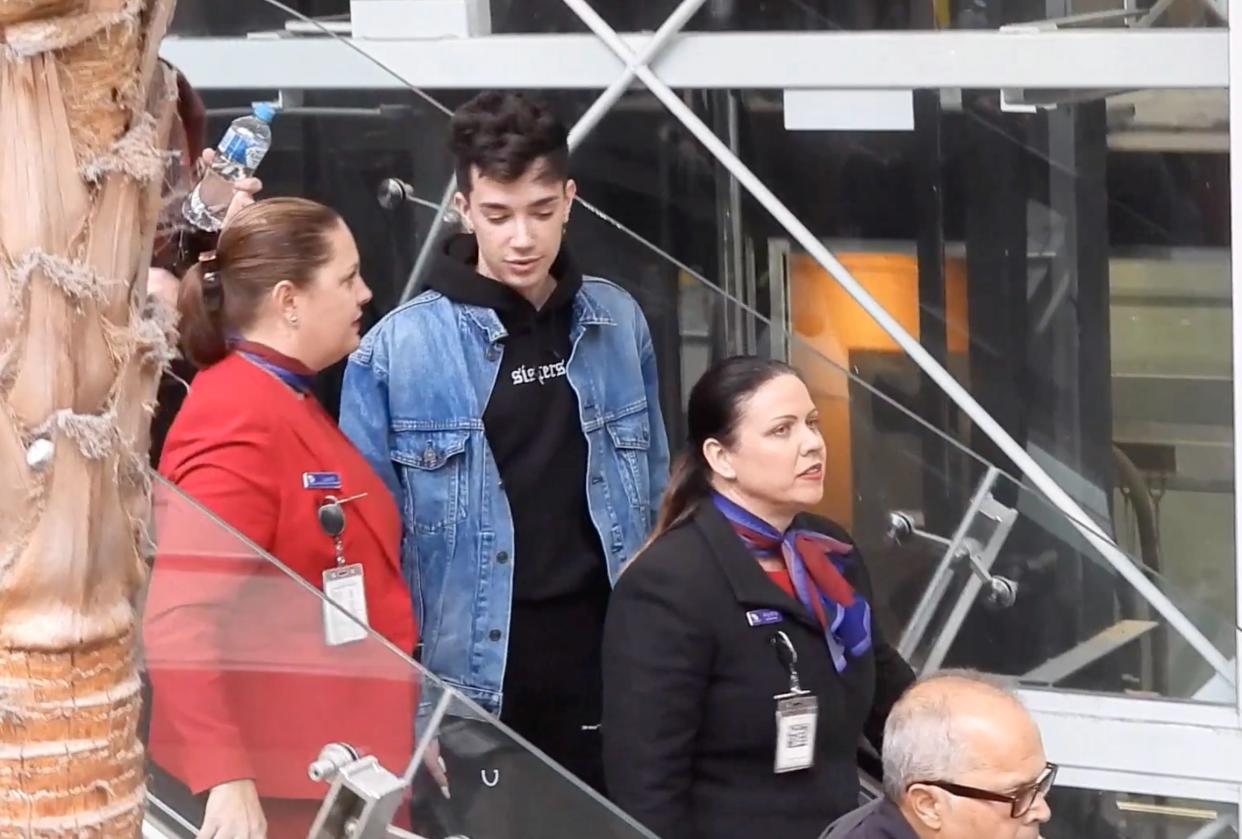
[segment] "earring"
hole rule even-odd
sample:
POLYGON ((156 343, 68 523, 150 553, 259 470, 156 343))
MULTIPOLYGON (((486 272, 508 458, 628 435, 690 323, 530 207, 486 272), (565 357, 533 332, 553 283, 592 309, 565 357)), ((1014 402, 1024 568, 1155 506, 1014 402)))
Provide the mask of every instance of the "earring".
POLYGON ((299 324, 299 318, 296 312, 287 315, 287 321, 292 328, 297 328, 299 324))

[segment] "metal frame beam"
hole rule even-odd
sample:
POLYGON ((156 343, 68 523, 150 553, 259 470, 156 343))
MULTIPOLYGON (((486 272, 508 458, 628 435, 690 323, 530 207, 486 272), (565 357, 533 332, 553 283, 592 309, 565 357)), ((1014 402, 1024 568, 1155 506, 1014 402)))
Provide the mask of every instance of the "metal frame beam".
POLYGON ((579 119, 570 132, 568 142, 570 150, 574 150, 624 94, 636 80, 639 68, 647 68, 681 31, 704 4, 706 0, 683 0, 679 5, 637 54, 634 61, 628 63, 624 71, 612 82, 579 119))
MULTIPOLYGON (((1181 779, 1188 782, 1236 785, 1242 782, 1242 732, 1237 729, 1167 723, 1159 725, 1131 720, 1081 714, 1055 714, 1035 711, 1047 751, 1058 764, 1084 772, 1124 773, 1133 779, 1131 787, 1144 777, 1161 779, 1156 788, 1164 795, 1177 794, 1171 779, 1181 779)), ((1235 795, 1223 799, 1232 802, 1237 800, 1235 795)))
MULTIPOLYGON (((1036 32, 965 31, 937 32, 809 32, 681 33, 650 64, 665 84, 674 89, 791 89, 1044 88, 1067 89, 1156 88, 1223 88, 1229 79, 1226 30, 1176 30, 1126 31, 1099 30, 1036 32)), ((439 40, 339 41, 323 37, 167 38, 160 51, 199 89, 509 89, 606 89, 618 79, 618 57, 593 34, 534 34, 439 40)), ((633 57, 645 55, 657 34, 627 34, 618 36, 633 57)))

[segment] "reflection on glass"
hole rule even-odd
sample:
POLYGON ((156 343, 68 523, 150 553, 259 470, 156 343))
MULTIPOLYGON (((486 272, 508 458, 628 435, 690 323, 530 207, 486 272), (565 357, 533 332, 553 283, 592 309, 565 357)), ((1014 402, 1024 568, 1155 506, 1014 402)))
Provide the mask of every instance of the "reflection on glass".
POLYGON ((282 6, 301 14, 312 16, 326 24, 347 22, 349 17, 349 0, 288 0, 279 4, 258 0, 184 0, 178 3, 169 36, 196 37, 244 37, 268 32, 269 36, 289 32, 285 24, 293 24, 293 30, 305 32, 295 17, 282 6))
POLYGON ((386 792, 392 826, 431 839, 464 835, 522 835, 529 830, 545 836, 651 836, 594 793, 376 635, 335 647, 324 642, 325 609, 332 609, 313 588, 241 538, 169 484, 157 483, 154 520, 157 549, 144 616, 144 676, 150 692, 144 738, 149 760, 149 817, 176 835, 191 836, 202 821, 205 777, 222 774, 257 778, 269 838, 301 839, 314 824, 342 824, 360 813, 360 796, 386 792))
MULTIPOLYGON (((1007 25, 1042 21, 1063 28, 1208 27, 1225 25, 1219 7, 1208 2, 1161 4, 1150 2, 1128 3, 1123 0, 1075 0, 1057 5, 1055 13, 1044 0, 971 0, 965 3, 942 0, 920 4, 888 0, 752 0, 748 2, 712 2, 692 21, 688 29, 719 31, 781 31, 994 29, 1007 25)), ((639 29, 654 29, 677 5, 677 0, 659 0, 642 4, 642 14, 634 13, 623 24, 620 19, 613 25, 639 29)), ((611 23, 608 10, 619 6, 618 0, 595 4, 611 23)), ((623 17, 618 7, 616 17, 623 17)))
MULTIPOLYGON (((1033 627, 981 612, 966 619, 949 659, 1040 680, 1059 674, 1053 685, 1231 701, 1228 658, 1234 654, 1233 481, 1228 263, 1226 119, 1219 92, 1144 91, 1017 114, 1000 109, 996 93, 919 112, 913 133, 836 132, 781 136, 770 130, 759 97, 744 97, 754 149, 741 152, 906 330, 916 336, 1126 552, 1159 589, 1225 656, 1187 656, 1185 642, 1060 515, 1007 477, 997 496, 1022 514, 996 562, 1024 579, 1016 605, 1033 627), (1186 134, 1170 135, 1174 114, 1188 115, 1186 134), (1130 660, 1109 674, 1098 656, 1130 660)), ((762 240, 767 213, 743 200, 744 233, 768 253, 767 311, 794 334, 774 347, 819 376, 831 447, 846 467, 829 495, 834 515, 875 521, 890 512, 885 493, 908 495, 938 535, 951 534, 980 477, 951 450, 958 442, 1017 476, 996 448, 957 411, 820 267, 782 234, 762 240), (950 438, 936 437, 866 393, 864 381, 950 438), (858 380, 848 381, 834 369, 847 368, 858 380)), ((929 581, 903 562, 885 575, 897 592, 905 579, 914 591, 891 604, 893 621, 904 622, 929 581)))
POLYGON ((570 777, 501 724, 465 700, 453 696, 439 725, 428 734, 435 738, 435 751, 443 762, 443 777, 437 780, 426 764, 418 765, 413 786, 418 802, 414 819, 421 836, 432 839, 468 836, 537 836, 549 839, 576 839, 583 836, 634 839, 653 836, 578 780, 570 777), (437 787, 444 778, 450 797, 446 800, 439 791, 423 794, 428 788, 437 787))
POLYGON ((423 680, 420 670, 387 642, 365 632, 361 640, 331 646, 324 637, 327 620, 350 623, 349 616, 323 601, 312 587, 246 542, 162 480, 157 485, 154 514, 157 548, 143 620, 143 650, 151 694, 147 752, 156 774, 152 792, 194 822, 200 817, 200 795, 219 783, 253 778, 273 835, 306 835, 326 788, 310 778, 307 771, 327 744, 344 743, 398 770, 407 764, 415 743, 414 720, 423 680))
POLYGON ((1236 839, 1238 835, 1237 805, 1194 800, 1057 787, 1048 796, 1054 817, 1042 830, 1046 839, 1236 839))
MULTIPOLYGON (((942 0, 920 4, 891 0, 712 0, 686 26, 687 31, 802 31, 994 29, 1005 25, 1055 20, 1060 28, 1218 27, 1226 22, 1212 0, 1159 4, 1153 0, 1128 3, 1123 0, 1076 0, 1063 4, 1064 11, 1051 14, 1044 0, 976 0, 965 2, 942 0)), ((284 31, 292 16, 275 5, 257 0, 181 0, 172 33, 187 36, 239 36, 262 31, 284 31)), ((487 0, 491 33, 502 34, 569 33, 587 32, 585 25, 561 0, 487 0)), ((617 31, 654 31, 674 10, 681 0, 647 0, 640 4, 627 0, 593 0, 592 6, 617 31)), ((348 32, 349 0, 285 0, 283 5, 339 31, 348 32)), ((309 31, 295 23, 294 31, 309 31)))

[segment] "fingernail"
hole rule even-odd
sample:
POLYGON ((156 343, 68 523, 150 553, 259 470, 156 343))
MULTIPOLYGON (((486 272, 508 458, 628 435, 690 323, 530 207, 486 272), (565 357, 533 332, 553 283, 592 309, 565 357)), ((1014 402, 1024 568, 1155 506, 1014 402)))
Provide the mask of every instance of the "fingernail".
POLYGON ((442 757, 437 757, 437 763, 439 768, 441 772, 447 773, 447 767, 445 762, 442 757))
POLYGON ((443 796, 447 799, 451 799, 450 791, 448 786, 440 786, 439 788, 443 796))

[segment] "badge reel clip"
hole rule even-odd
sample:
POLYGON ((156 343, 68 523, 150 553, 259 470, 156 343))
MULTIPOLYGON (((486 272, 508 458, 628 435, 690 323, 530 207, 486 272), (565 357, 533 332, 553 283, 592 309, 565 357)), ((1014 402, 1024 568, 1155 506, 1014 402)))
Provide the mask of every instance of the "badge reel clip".
POLYGON ((808 769, 813 767, 818 713, 818 701, 816 696, 802 688, 797 666, 798 655, 789 637, 783 630, 778 630, 772 638, 771 642, 789 679, 789 691, 774 695, 776 724, 776 734, 774 772, 780 774, 808 769))
POLYGON ((362 494, 343 499, 327 496, 324 503, 318 508, 317 517, 322 530, 334 542, 336 565, 323 572, 323 591, 325 598, 323 613, 325 643, 331 647, 361 641, 367 637, 368 616, 363 565, 356 563, 346 563, 343 536, 346 528, 347 520, 343 504, 366 496, 362 494))

